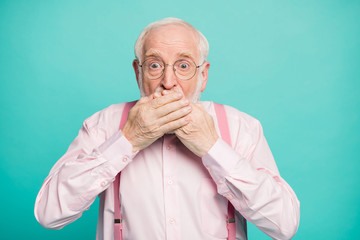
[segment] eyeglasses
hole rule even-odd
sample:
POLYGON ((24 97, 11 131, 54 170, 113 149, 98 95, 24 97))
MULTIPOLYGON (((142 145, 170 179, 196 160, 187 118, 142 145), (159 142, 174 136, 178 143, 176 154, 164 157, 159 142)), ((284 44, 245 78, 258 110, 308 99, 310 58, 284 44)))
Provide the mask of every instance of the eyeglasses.
POLYGON ((180 59, 175 62, 176 63, 171 64, 165 64, 161 59, 155 58, 149 58, 144 61, 141 65, 138 65, 142 68, 144 76, 144 77, 151 80, 155 80, 159 78, 164 74, 165 68, 167 65, 169 66, 173 66, 173 69, 175 76, 181 80, 188 80, 192 78, 195 74, 198 68, 202 66, 204 63, 200 65, 196 65, 194 61, 187 59, 180 59))

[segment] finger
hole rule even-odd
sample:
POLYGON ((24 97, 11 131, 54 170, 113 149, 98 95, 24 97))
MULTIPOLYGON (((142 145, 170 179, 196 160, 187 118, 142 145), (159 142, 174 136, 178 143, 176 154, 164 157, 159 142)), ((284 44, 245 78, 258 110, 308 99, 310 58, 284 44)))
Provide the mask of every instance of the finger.
POLYGON ((163 92, 162 90, 162 94, 163 96, 168 94, 172 92, 168 90, 164 90, 163 92))
POLYGON ((155 92, 154 94, 154 98, 157 98, 162 96, 160 92, 155 92))
POLYGON ((175 111, 174 111, 162 117, 158 120, 160 125, 163 125, 176 120, 185 116, 186 116, 191 113, 192 108, 190 107, 192 106, 187 106, 175 111))
POLYGON ((164 90, 162 91, 162 95, 166 95, 172 92, 176 92, 179 93, 184 96, 183 91, 182 92, 181 88, 177 87, 175 87, 169 90, 164 90))
POLYGON ((180 109, 189 106, 190 108, 189 103, 190 103, 187 99, 183 99, 181 100, 172 102, 162 106, 163 107, 160 107, 155 110, 155 114, 159 117, 162 117, 167 115, 175 111, 180 110, 180 109))
POLYGON ((187 125, 189 123, 189 119, 187 115, 185 116, 180 118, 162 125, 160 128, 160 131, 164 133, 172 132, 173 131, 177 129, 187 125))
POLYGON ((166 95, 156 98, 152 101, 151 102, 152 107, 155 108, 155 109, 160 107, 171 102, 176 101, 182 98, 182 95, 179 93, 177 93, 173 92, 175 93, 170 93, 166 95))

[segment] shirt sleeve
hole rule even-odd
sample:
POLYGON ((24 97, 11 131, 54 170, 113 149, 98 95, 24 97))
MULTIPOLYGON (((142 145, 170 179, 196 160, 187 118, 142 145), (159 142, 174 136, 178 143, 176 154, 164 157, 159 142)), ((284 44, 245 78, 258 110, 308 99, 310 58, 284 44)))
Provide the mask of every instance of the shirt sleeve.
POLYGON ((291 239, 296 232, 299 224, 299 210, 300 204, 295 194, 289 185, 280 176, 276 165, 263 133, 260 123, 256 120, 256 127, 251 131, 257 136, 256 141, 246 157, 242 156, 240 149, 242 146, 235 142, 235 150, 220 138, 203 158, 203 163, 209 172, 217 186, 218 193, 224 196, 233 204, 234 208, 266 234, 274 239, 291 239))
POLYGON ((109 186, 115 179, 116 175, 130 163, 137 153, 132 153, 132 146, 124 136, 121 131, 117 132, 101 144, 98 144, 99 141, 97 137, 89 127, 85 121, 78 135, 71 144, 67 152, 58 161, 51 170, 48 176, 44 181, 36 199, 35 206, 35 216, 39 223, 46 228, 53 229, 59 229, 79 218, 83 211, 87 210, 99 194, 109 187, 109 186))

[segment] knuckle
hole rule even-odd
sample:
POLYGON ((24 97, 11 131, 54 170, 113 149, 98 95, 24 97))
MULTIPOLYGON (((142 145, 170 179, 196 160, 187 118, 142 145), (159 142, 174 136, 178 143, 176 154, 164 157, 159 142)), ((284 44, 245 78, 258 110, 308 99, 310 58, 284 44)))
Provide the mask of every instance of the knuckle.
POLYGON ((181 99, 181 105, 185 106, 189 104, 189 101, 187 99, 183 99, 182 101, 181 99))
POLYGON ((191 108, 189 107, 185 107, 187 108, 183 108, 183 112, 186 113, 190 112, 191 110, 191 108))
POLYGON ((164 101, 164 97, 160 97, 158 98, 157 98, 154 100, 155 104, 159 106, 160 105, 162 105, 164 101))

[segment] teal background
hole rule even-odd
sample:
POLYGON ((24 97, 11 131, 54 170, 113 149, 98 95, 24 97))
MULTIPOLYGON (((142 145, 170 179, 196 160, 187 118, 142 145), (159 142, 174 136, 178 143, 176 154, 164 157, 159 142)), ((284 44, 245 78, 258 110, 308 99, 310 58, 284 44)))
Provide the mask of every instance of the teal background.
MULTIPOLYGON (((43 181, 53 164, 62 156, 80 128, 83 120, 111 104, 138 99, 139 95, 131 64, 134 57, 133 45, 139 33, 148 23, 169 16, 178 17, 188 21, 203 32, 210 42, 210 54, 208 59, 211 64, 208 86, 202 98, 233 106, 255 117, 260 120, 282 176, 293 188, 301 203, 301 218, 299 230, 294 239, 360 239, 359 147, 360 85, 360 1, 347 0, 261 1, 88 1, 40 1, 0 0, 0 87, 1 125, 0 129, 1 239, 95 239, 97 215, 97 201, 79 220, 59 231, 46 230, 36 222, 33 212, 34 201, 43 181)), ((250 239, 270 239, 250 224, 249 229, 250 239)))

